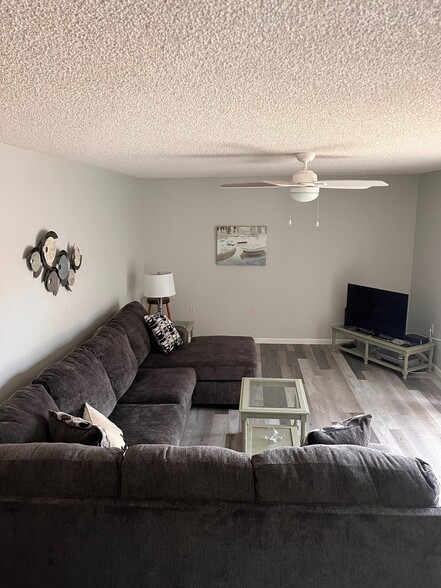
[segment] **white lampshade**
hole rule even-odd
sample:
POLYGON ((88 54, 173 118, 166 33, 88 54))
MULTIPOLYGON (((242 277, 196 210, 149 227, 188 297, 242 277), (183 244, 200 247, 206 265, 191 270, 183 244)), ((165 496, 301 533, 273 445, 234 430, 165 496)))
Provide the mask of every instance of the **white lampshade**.
POLYGON ((163 298, 172 296, 176 294, 173 276, 173 273, 169 272, 160 272, 153 274, 145 274, 144 283, 144 296, 152 298, 163 298))

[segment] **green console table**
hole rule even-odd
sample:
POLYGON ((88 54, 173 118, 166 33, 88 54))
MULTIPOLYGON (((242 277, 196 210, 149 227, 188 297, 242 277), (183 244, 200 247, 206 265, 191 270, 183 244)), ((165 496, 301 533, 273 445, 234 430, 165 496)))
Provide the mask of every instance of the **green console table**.
POLYGON ((393 369, 402 373, 403 379, 407 379, 409 373, 423 370, 432 371, 433 367, 433 356, 436 343, 430 342, 424 344, 407 346, 397 344, 387 340, 340 326, 332 326, 332 351, 338 349, 346 353, 363 358, 365 364, 372 362, 393 369), (337 344, 337 334, 342 339, 355 343, 353 347, 347 347, 345 343, 341 343, 337 344))

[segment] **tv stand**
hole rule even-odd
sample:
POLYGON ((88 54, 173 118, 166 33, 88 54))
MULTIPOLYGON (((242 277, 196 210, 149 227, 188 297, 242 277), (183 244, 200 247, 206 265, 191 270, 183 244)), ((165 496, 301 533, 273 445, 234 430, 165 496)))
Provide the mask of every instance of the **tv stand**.
POLYGON ((432 341, 424 344, 405 346, 393 343, 387 340, 352 329, 341 326, 332 326, 332 350, 334 351, 338 349, 355 356, 363 358, 365 364, 372 362, 393 369, 402 373, 403 379, 407 379, 409 372, 417 372, 424 369, 431 372, 433 368, 433 357, 435 345, 432 341), (337 334, 341 335, 345 338, 354 341, 354 346, 348 347, 336 343, 337 334), (422 353, 427 353, 427 361, 424 361, 421 357, 422 353))

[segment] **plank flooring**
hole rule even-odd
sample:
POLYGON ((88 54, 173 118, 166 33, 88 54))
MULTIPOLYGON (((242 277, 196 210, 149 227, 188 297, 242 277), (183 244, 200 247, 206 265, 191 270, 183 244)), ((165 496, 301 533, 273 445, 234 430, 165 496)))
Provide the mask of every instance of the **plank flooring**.
MULTIPOLYGON (((287 345, 259 344, 258 348, 259 374, 263 377, 299 378, 303 380, 311 414, 307 426, 307 430, 322 427, 360 413, 372 413, 372 441, 389 445, 395 453, 422 458, 431 464, 441 478, 441 379, 434 373, 409 374, 408 380, 404 380, 398 372, 374 364, 364 365, 362 360, 339 351, 333 352, 330 345, 287 345)), ((193 407, 190 413, 181 445, 215 445, 240 451, 242 446, 241 423, 238 410, 217 408, 193 407)), ((270 420, 267 424, 278 424, 278 421, 270 420)))

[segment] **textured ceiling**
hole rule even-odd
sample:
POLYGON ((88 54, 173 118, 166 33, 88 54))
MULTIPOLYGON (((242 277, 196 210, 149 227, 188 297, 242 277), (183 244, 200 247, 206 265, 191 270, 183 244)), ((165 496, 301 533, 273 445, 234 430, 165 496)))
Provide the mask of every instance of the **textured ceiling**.
POLYGON ((441 1, 435 0, 95 0, 5 0, 0 3, 0 141, 140 177, 231 176, 271 177, 291 174, 298 166, 286 153, 313 149, 329 157, 315 160, 313 170, 326 176, 425 172, 441 168, 441 1))

